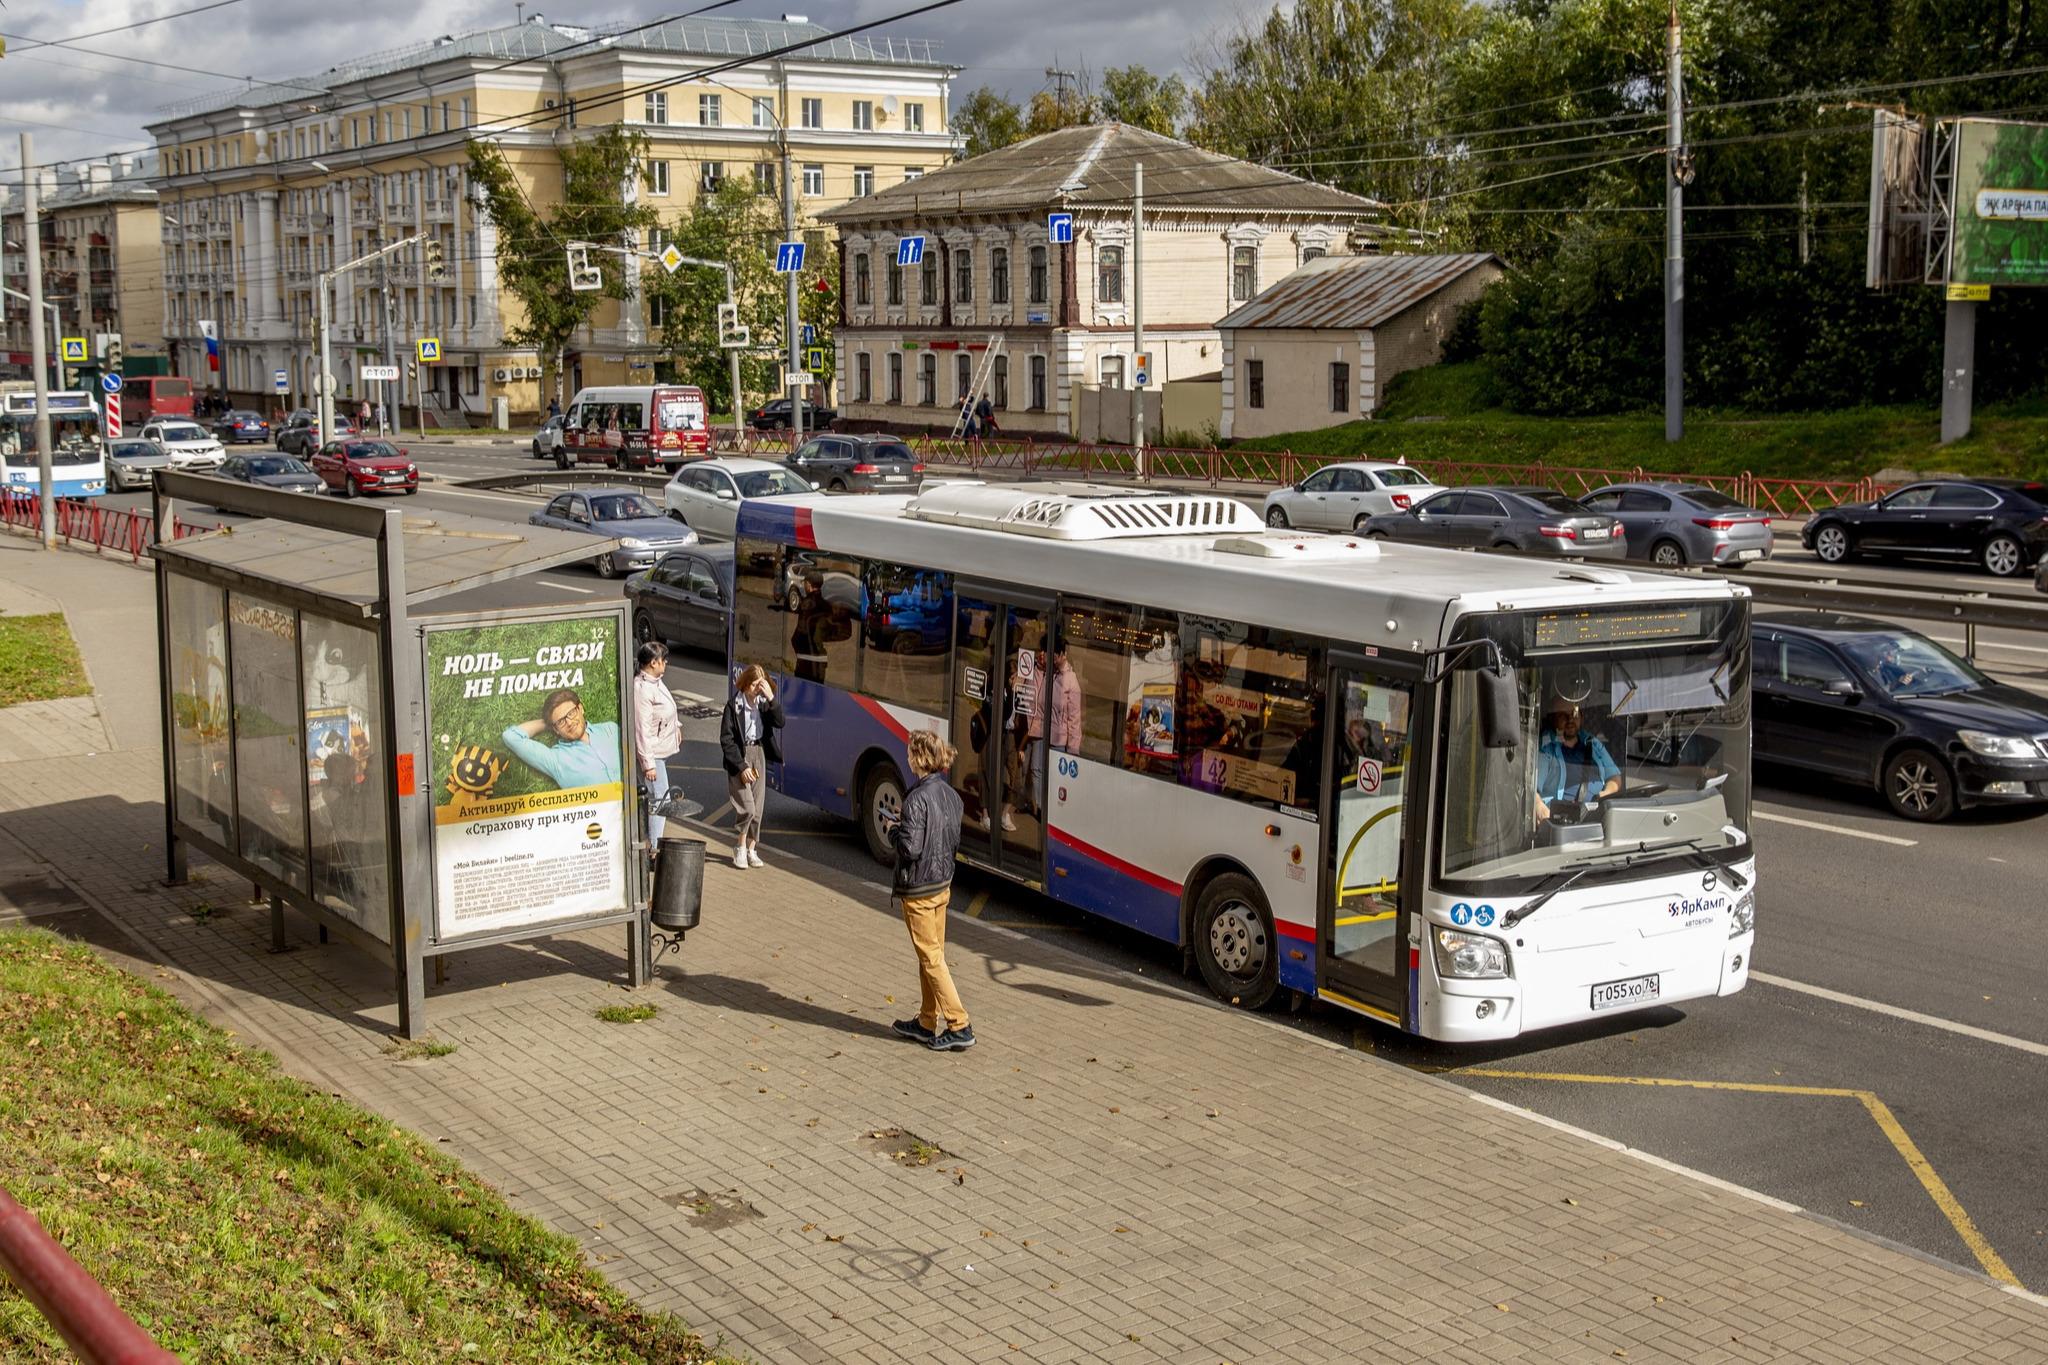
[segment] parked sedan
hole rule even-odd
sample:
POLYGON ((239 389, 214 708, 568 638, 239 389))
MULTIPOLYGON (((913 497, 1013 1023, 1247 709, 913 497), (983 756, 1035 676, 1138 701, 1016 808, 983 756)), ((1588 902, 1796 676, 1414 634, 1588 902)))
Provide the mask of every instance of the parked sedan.
POLYGON ((1359 530, 1364 519, 1375 515, 1402 512, 1443 490, 1419 471, 1399 462, 1350 462, 1324 466, 1291 487, 1270 492, 1264 500, 1264 518, 1271 527, 1350 531, 1359 530))
MULTIPOLYGON (((749 414, 748 425, 756 430, 786 430, 792 428, 792 404, 790 398, 785 397, 771 401, 749 414)), ((805 430, 823 430, 836 420, 838 414, 835 409, 813 405, 805 401, 802 407, 805 430)))
POLYGON ((1753 746, 1757 759, 1812 770, 1877 789, 1896 814, 1912 820, 1936 821, 1972 804, 2048 802, 2048 699, 1993 680, 1922 635, 1903 628, 1855 617, 1786 614, 1761 615, 1753 620, 1753 746))
POLYGON ((1773 546, 1770 515, 1705 486, 1654 482, 1610 485, 1578 499, 1586 508, 1614 515, 1623 526, 1630 555, 1668 569, 1697 564, 1733 567, 1770 558, 1773 546))
POLYGON ((565 416, 558 414, 547 418, 535 433, 530 444, 531 453, 535 458, 552 459, 556 457, 558 447, 561 443, 561 431, 565 416))
POLYGON ((217 469, 225 458, 221 443, 195 422, 185 419, 163 419, 146 423, 140 434, 142 439, 153 441, 167 452, 173 469, 181 471, 209 471, 217 469))
POLYGON ((1974 561, 1996 576, 2014 576, 2038 562, 2048 545, 2048 483, 1999 479, 1934 480, 1910 485, 1876 501, 1845 504, 1816 513, 1802 528, 1802 542, 1824 561, 1833 565, 1860 554, 1974 561))
POLYGON ((1595 512, 1554 490, 1535 486, 1487 486, 1443 491, 1402 512, 1367 517, 1363 528, 1366 535, 1457 548, 1502 549, 1549 556, 1618 559, 1627 553, 1626 535, 1618 519, 1595 512))
POLYGON ((304 462, 292 456, 245 456, 237 454, 226 458, 219 472, 222 477, 281 491, 311 493, 318 493, 323 487, 322 478, 304 462))
POLYGON ((246 442, 262 442, 270 439, 270 423, 258 413, 246 410, 234 410, 217 417, 212 424, 212 429, 217 438, 225 444, 238 444, 246 442))
POLYGON ((311 459, 309 464, 326 486, 346 497, 379 492, 418 493, 418 470, 405 450, 378 440, 347 439, 326 442, 311 459))
POLYGON ((808 440, 787 459, 787 465, 811 483, 832 492, 870 493, 883 491, 906 492, 913 490, 926 467, 901 440, 885 435, 833 435, 808 440))
POLYGON ((608 578, 650 567, 666 553, 697 543, 697 534, 664 516, 661 508, 632 488, 608 487, 560 494, 528 519, 530 524, 618 540, 617 546, 595 555, 591 563, 602 577, 608 578))
POLYGON ((628 579, 624 589, 632 608, 634 636, 640 642, 658 639, 666 643, 708 651, 721 657, 725 656, 734 580, 734 551, 731 545, 696 544, 689 549, 665 553, 651 568, 628 579))
MULTIPOLYGON (((281 452, 303 455, 308 455, 324 446, 318 413, 300 412, 293 415, 276 437, 275 444, 281 452)), ((356 436, 358 432, 351 420, 337 413, 334 418, 334 439, 339 440, 356 436)))
POLYGON ((817 491, 805 478, 778 464, 762 460, 738 458, 713 458, 682 466, 663 489, 663 500, 669 514, 708 538, 731 540, 735 537, 738 512, 743 500, 797 495, 817 491))
POLYGON ((110 492, 147 488, 151 485, 157 471, 172 467, 170 455, 161 445, 152 440, 133 438, 110 441, 106 449, 107 485, 110 492))

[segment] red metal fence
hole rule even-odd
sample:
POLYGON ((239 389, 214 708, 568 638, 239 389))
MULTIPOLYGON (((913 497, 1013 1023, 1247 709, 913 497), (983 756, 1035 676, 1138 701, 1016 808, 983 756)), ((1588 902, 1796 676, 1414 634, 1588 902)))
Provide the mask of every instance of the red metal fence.
MULTIPOLYGON (((125 555, 138 562, 150 543, 151 516, 146 510, 109 508, 93 500, 57 499, 54 503, 56 537, 125 555)), ((23 529, 39 535, 42 527, 40 500, 36 495, 11 493, 0 495, 0 526, 23 529)), ((219 528, 178 520, 173 524, 173 539, 219 528)))
POLYGON ((84 1365, 178 1365, 177 1357, 160 1347, 117 1305, 105 1289, 58 1244, 25 1207, 0 1189, 0 1269, 48 1321, 84 1365))

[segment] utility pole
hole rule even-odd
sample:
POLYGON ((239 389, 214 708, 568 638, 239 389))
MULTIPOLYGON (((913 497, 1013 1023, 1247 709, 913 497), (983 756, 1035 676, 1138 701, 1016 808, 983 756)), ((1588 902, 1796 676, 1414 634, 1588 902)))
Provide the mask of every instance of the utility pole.
POLYGON ((1133 442, 1135 454, 1135 471, 1141 482, 1149 476, 1149 462, 1145 452, 1146 440, 1145 417, 1145 389, 1137 383, 1137 358, 1145 349, 1143 321, 1143 243, 1144 235, 1142 162, 1136 162, 1134 171, 1132 252, 1133 392, 1133 442))
MULTIPOLYGON (((795 216, 791 180, 792 163, 787 116, 789 109, 787 67, 777 62, 781 91, 781 107, 777 117, 781 154, 780 167, 784 241, 795 241, 795 216)), ((799 317, 799 273, 791 270, 786 276, 786 334, 788 371, 793 374, 801 370, 801 335, 799 317)), ((791 402, 791 451, 801 446, 804 430, 804 389, 794 384, 786 386, 791 402)), ((739 401, 736 391, 734 401, 739 401)))
MULTIPOLYGON (((379 261, 378 275, 383 321, 383 363, 388 366, 399 364, 394 340, 393 303, 391 295, 389 261, 379 261)), ((386 416, 394 433, 402 426, 401 417, 406 385, 402 379, 379 384, 379 406, 387 408, 386 416), (387 404, 383 401, 387 393, 391 401, 387 404)), ((386 434, 380 423, 379 437, 386 434)), ((382 233, 378 241, 382 244, 382 233)))
POLYGON ((1682 42, 1677 0, 1670 0, 1667 30, 1667 104, 1668 126, 1667 174, 1667 252, 1665 274, 1665 434, 1668 444, 1681 441, 1684 427, 1683 338, 1684 272, 1682 230, 1683 188, 1690 175, 1683 143, 1683 103, 1681 58, 1682 42))
POLYGON ((1055 82, 1057 105, 1063 112, 1067 107, 1066 83, 1077 79, 1076 73, 1054 67, 1047 67, 1044 73, 1047 79, 1055 82))
POLYGON ((31 134, 20 133, 20 159, 22 168, 24 213, 23 247, 26 258, 36 406, 34 424, 39 476, 39 506, 44 549, 55 550, 54 474, 51 423, 49 413, 49 387, 46 368, 48 355, 41 325, 43 308, 40 219, 31 134))

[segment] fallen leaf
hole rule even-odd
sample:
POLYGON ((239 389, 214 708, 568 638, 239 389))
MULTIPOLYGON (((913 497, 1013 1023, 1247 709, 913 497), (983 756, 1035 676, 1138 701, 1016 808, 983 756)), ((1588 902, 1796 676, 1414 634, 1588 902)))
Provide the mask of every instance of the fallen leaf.
POLYGON ((799 1231, 808 1232, 816 1230, 816 1223, 805 1223, 799 1231))
POLYGON ((826 1234, 823 1240, 829 1243, 841 1243, 845 1240, 843 1235, 826 1234))
POLYGON ((982 1239, 990 1238, 994 1235, 992 1230, 982 1229, 979 1234, 982 1239))
POLYGON ((1503 1302, 1494 1304, 1495 1309, 1502 1312, 1512 1312, 1509 1304, 1503 1302))
POLYGON ((1572 1206, 1577 1206, 1577 1200, 1567 1197, 1562 1201, 1565 1205, 1572 1206))
POLYGON ((1851 1206, 1860 1208, 1865 1206, 1865 1201, 1853 1199, 1848 1201, 1851 1205, 1851 1206))
POLYGON ((885 995, 885 1003, 894 1004, 895 1000, 893 995, 885 995))
POLYGON ((1119 1114, 1121 1111, 1119 1106, 1110 1106, 1108 1112, 1112 1114, 1119 1114))
POLYGON ((1026 1092, 1022 1098, 1026 1100, 1035 1100, 1035 1092, 1026 1092))
POLYGON ((1115 1233, 1122 1234, 1128 1233, 1132 1230, 1122 1225, 1117 1225, 1113 1230, 1115 1233))

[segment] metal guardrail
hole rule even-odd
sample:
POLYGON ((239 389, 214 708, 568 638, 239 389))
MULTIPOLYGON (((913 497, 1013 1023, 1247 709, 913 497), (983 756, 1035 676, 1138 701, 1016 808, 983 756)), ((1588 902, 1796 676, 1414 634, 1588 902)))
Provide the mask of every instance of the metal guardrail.
POLYGON ((619 487, 662 488, 669 482, 666 475, 641 471, 598 469, 572 469, 566 471, 555 469, 503 475, 490 475, 454 481, 450 486, 478 490, 539 488, 619 487))
POLYGON ((1951 593, 1845 584, 1837 579, 1799 576, 1758 574, 1752 568, 1732 577, 1749 589, 1756 603, 1859 616, 1948 622, 1964 627, 1965 658, 1975 660, 1978 629, 1989 628, 2048 633, 2048 596, 1971 592, 1951 593))
MULTIPOLYGON (((149 544, 151 516, 147 510, 107 508, 94 500, 58 499, 53 502, 56 538, 126 555, 138 563, 149 544)), ((36 496, 11 493, 0 494, 0 526, 41 534, 40 502, 36 496)), ((199 525, 179 519, 173 529, 173 539, 219 529, 219 525, 199 525)))

